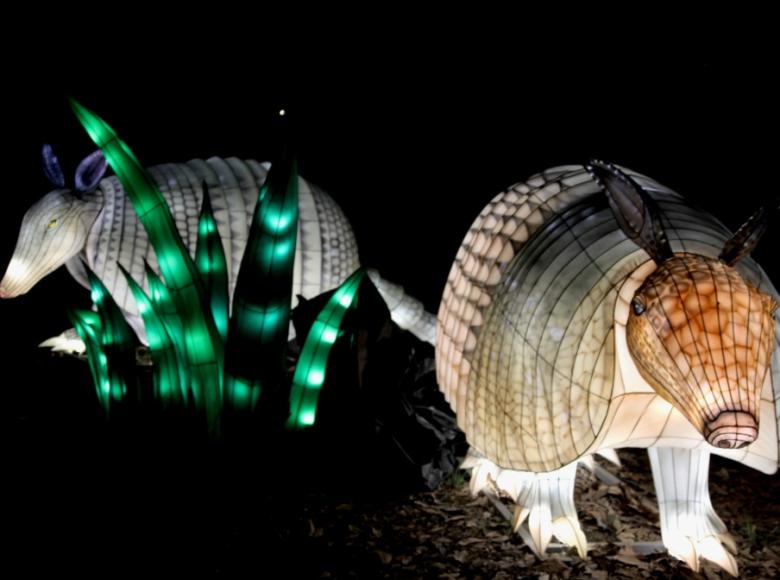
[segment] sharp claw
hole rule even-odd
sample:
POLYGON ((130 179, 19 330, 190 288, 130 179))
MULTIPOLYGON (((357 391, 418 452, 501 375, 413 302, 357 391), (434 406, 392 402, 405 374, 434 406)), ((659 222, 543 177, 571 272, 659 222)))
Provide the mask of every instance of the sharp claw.
POLYGON ((714 563, 719 566, 731 575, 736 577, 738 573, 737 563, 734 557, 728 552, 719 539, 714 536, 709 536, 698 542, 698 550, 700 557, 704 558, 714 563))
POLYGON ((569 517, 558 517, 552 524, 553 534, 563 543, 568 546, 575 547, 579 555, 583 559, 587 557, 587 541, 583 532, 578 522, 569 517))
POLYGON ((735 539, 729 532, 723 532, 717 535, 720 540, 731 553, 731 554, 736 555, 738 551, 735 539))
POLYGON ((696 546, 692 539, 687 536, 679 534, 671 537, 664 543, 671 555, 687 563, 690 568, 695 572, 699 572, 699 566, 698 555, 696 551, 696 546))
POLYGON ((470 491, 474 497, 481 491, 487 487, 491 492, 493 488, 492 483, 496 481, 498 474, 500 468, 491 462, 481 461, 473 468, 470 483, 470 491))
MULTIPOLYGON (((595 462, 592 455, 582 456, 578 461, 578 464, 582 465, 588 469, 592 474, 607 485, 617 485, 621 483, 620 479, 615 476, 610 472, 595 462)), ((610 461, 617 460, 619 466, 619 461, 615 453, 613 457, 606 457, 610 461)), ((599 451, 598 454, 602 454, 599 451)))
POLYGON ((547 558, 544 551, 540 551, 535 539, 533 537, 528 526, 521 526, 518 530, 519 534, 525 543, 539 559, 544 560, 547 558))
POLYGON ((595 452, 599 455, 599 456, 619 467, 622 466, 619 458, 615 450, 610 448, 606 448, 595 452))
POLYGON ((530 512, 530 510, 526 507, 518 505, 516 506, 512 522, 513 530, 517 533, 520 527, 527 518, 530 512))
POLYGON ((552 536, 552 526, 550 508, 548 503, 541 501, 531 509, 528 519, 528 527, 531 539, 535 547, 534 551, 539 553, 544 554, 552 536))
POLYGON ((513 501, 517 501, 520 494, 523 488, 523 482, 517 478, 512 476, 511 470, 502 470, 498 475, 495 481, 498 490, 508 496, 513 501))
POLYGON ((728 534, 708 535, 700 540, 684 535, 675 535, 664 542, 671 555, 687 563, 694 572, 698 572, 700 567, 700 559, 706 559, 723 569, 731 575, 736 577, 738 573, 737 561, 729 550, 736 551, 733 538, 728 534))
POLYGON ((485 457, 475 452, 470 451, 462 467, 472 469, 470 484, 471 493, 475 495, 482 491, 492 495, 507 495, 517 504, 511 519, 513 528, 537 556, 542 560, 553 535, 565 544, 576 548, 581 557, 587 557, 587 540, 579 525, 573 500, 573 492, 577 466, 575 462, 555 472, 540 474, 503 469, 485 457))

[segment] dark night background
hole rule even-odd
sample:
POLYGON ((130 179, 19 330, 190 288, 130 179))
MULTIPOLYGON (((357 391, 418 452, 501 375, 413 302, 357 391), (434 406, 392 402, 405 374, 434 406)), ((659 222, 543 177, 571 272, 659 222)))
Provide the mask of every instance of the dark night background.
MULTIPOLYGON (((278 145, 276 112, 283 106, 295 124, 300 174, 327 190, 341 206, 355 229, 362 263, 376 268, 436 311, 445 279, 461 239, 484 204, 503 189, 546 168, 599 157, 637 170, 684 194, 736 229, 767 194, 777 195, 776 175, 778 126, 776 72, 749 58, 726 59, 703 52, 692 57, 630 60, 624 63, 584 58, 576 49, 559 59, 540 60, 521 46, 502 48, 503 58, 432 45, 424 50, 382 50, 366 53, 361 43, 331 52, 312 47, 300 61, 263 60, 264 39, 258 36, 256 45, 242 47, 254 57, 234 63, 199 40, 156 57, 152 49, 97 59, 86 52, 71 55, 53 50, 46 61, 28 63, 6 50, 3 95, 3 209, 0 213, 0 271, 6 268, 25 209, 50 188, 40 169, 40 144, 52 143, 70 178, 79 160, 94 149, 66 103, 70 95, 106 119, 146 165, 217 155, 266 160, 278 145)), ((70 502, 116 502, 111 490, 161 485, 152 474, 109 473, 104 480, 83 481, 80 472, 109 453, 93 437, 98 413, 86 364, 54 359, 35 345, 69 326, 65 309, 88 304, 88 295, 62 268, 39 283, 28 295, 0 303, 2 381, 0 404, 5 481, 13 488, 7 495, 14 535, 32 554, 23 566, 37 567, 34 543, 65 535, 86 520, 98 530, 107 525, 102 508, 83 508, 70 502)), ((771 229, 754 256, 779 284, 778 230, 771 229)), ((65 564, 79 561, 64 549, 55 556, 65 564)))

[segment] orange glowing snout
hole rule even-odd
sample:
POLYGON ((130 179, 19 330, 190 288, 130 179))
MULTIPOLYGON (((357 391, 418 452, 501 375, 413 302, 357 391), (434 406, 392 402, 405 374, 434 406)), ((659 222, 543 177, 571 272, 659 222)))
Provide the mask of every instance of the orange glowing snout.
POLYGON ((776 300, 747 283, 737 270, 720 261, 692 254, 677 254, 661 264, 645 281, 634 296, 627 326, 628 346, 641 374, 655 390, 684 414, 712 446, 723 448, 741 448, 757 439, 761 389, 770 365, 775 339, 775 320, 776 300))

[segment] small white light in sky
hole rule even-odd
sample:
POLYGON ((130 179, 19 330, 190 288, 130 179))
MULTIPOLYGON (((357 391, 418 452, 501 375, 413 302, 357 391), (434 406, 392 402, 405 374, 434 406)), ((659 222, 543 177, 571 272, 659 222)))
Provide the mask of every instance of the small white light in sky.
POLYGON ((280 109, 279 111, 279 115, 282 116, 284 116, 286 113, 285 109, 280 109))

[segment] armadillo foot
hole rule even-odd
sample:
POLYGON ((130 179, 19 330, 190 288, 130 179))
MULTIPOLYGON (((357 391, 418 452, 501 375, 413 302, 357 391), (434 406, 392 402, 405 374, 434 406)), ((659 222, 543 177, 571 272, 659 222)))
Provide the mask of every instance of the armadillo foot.
POLYGON ((734 576, 738 575, 738 566, 733 554, 737 552, 735 542, 711 504, 708 489, 709 452, 704 450, 694 450, 671 448, 649 448, 648 450, 658 499, 663 543, 671 555, 687 563, 694 571, 699 572, 700 558, 707 559, 734 576))
POLYGON ((66 330, 59 335, 48 339, 37 345, 40 347, 47 347, 51 348, 52 352, 60 352, 72 355, 83 355, 86 349, 84 343, 78 335, 75 329, 71 328, 66 330))
POLYGON ((564 544, 576 548, 581 557, 587 557, 587 541, 578 521, 573 496, 577 465, 575 462, 555 471, 544 473, 525 472, 502 468, 471 448, 462 467, 472 470, 470 488, 473 495, 477 495, 480 491, 493 495, 506 497, 517 503, 513 519, 513 527, 536 555, 542 558, 553 535, 564 544))

